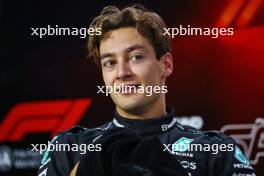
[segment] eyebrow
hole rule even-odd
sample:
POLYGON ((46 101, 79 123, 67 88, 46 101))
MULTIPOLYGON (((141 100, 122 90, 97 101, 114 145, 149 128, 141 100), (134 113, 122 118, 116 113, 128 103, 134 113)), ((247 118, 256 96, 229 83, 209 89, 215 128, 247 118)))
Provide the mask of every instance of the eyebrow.
POLYGON ((127 48, 126 51, 127 53, 128 51, 128 53, 138 49, 141 49, 146 50, 146 47, 142 45, 136 44, 137 45, 133 45, 127 48))
POLYGON ((105 54, 104 54, 100 56, 100 60, 102 60, 108 57, 111 57, 115 54, 111 53, 107 53, 105 54))
MULTIPOLYGON (((128 53, 129 53, 135 50, 140 49, 147 50, 145 46, 137 44, 135 45, 133 45, 125 49, 125 52, 128 53)), ((113 53, 106 53, 100 56, 100 60, 102 60, 108 57, 111 57, 116 54, 113 53)))

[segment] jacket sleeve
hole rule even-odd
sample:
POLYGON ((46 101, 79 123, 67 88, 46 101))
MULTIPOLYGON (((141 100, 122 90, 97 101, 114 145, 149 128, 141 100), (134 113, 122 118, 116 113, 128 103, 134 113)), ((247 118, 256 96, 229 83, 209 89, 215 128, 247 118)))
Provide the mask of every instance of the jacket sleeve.
POLYGON ((255 173, 253 167, 249 165, 251 164, 249 162, 243 154, 242 152, 236 144, 234 142, 234 146, 233 151, 229 152, 226 153, 225 160, 224 164, 225 164, 223 175, 228 175, 237 176, 244 175, 251 176, 255 176, 255 173))
POLYGON ((234 139, 219 132, 217 135, 218 139, 219 137, 218 143, 217 141, 219 147, 222 144, 229 147, 224 151, 222 151, 215 155, 212 154, 209 158, 209 175, 231 176, 240 176, 244 175, 249 176, 255 176, 255 173, 253 167, 249 165, 251 164, 249 162, 243 154, 242 152, 236 144, 234 140, 234 139))
POLYGON ((61 144, 69 144, 69 141, 67 136, 63 134, 59 134, 53 138, 51 142, 49 142, 48 147, 44 153, 44 154, 42 158, 38 172, 38 176, 69 176, 72 168, 73 168, 73 164, 70 153, 67 151, 60 151, 58 147, 61 144))

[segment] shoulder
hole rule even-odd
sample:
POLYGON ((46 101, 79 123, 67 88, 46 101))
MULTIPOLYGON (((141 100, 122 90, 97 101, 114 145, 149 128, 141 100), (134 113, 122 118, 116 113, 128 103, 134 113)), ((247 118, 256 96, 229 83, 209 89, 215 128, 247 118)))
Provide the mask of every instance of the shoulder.
POLYGON ((104 133, 113 128, 112 122, 108 122, 106 123, 94 128, 88 128, 81 126, 75 126, 66 131, 60 132, 54 137, 52 141, 57 141, 60 143, 75 143, 85 137, 87 139, 91 137, 99 135, 104 133))
POLYGON ((49 157, 52 159, 57 160, 55 159, 63 160, 60 158, 66 158, 67 153, 71 152, 71 150, 68 151, 60 150, 62 146, 65 147, 82 144, 82 143, 87 144, 91 143, 96 136, 101 133, 105 132, 108 129, 112 127, 111 122, 104 124, 96 128, 87 128, 80 126, 76 126, 66 131, 60 132, 55 136, 53 137, 51 141, 48 142, 48 146, 46 147, 44 151, 40 151, 41 153, 44 152, 43 157, 41 161, 41 165, 45 165, 46 164, 49 157))
POLYGON ((183 125, 178 123, 179 124, 177 124, 179 128, 182 132, 190 137, 195 138, 196 140, 196 141, 212 143, 235 143, 234 139, 232 137, 228 136, 221 132, 216 130, 209 130, 207 131, 199 130, 193 127, 187 125, 183 125))

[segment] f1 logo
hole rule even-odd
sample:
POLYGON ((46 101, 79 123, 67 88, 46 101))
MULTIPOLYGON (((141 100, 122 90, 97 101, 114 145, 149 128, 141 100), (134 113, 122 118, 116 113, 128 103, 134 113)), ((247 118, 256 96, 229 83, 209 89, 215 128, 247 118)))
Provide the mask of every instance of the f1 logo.
POLYGON ((244 151, 247 158, 250 162, 250 164, 255 165, 258 163, 260 157, 264 157, 264 120, 263 118, 260 118, 256 119, 255 124, 230 124, 226 125, 221 128, 221 132, 223 132, 228 135, 234 138, 236 142, 243 150, 244 151))
POLYGON ((0 142, 8 141, 10 142, 14 142, 22 140, 26 135, 30 133, 43 132, 51 132, 52 136, 61 131, 63 131, 77 124, 80 120, 83 114, 91 104, 91 99, 85 98, 84 99, 68 100, 47 101, 35 102, 30 102, 18 104, 11 109, 0 125, 0 142))

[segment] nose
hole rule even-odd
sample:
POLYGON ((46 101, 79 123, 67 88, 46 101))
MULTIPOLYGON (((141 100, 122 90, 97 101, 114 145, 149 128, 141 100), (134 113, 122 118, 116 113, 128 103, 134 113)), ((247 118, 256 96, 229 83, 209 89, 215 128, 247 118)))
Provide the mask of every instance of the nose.
POLYGON ((117 74, 117 79, 124 81, 130 78, 131 78, 132 73, 130 67, 128 63, 122 61, 122 63, 121 61, 118 65, 117 74))

